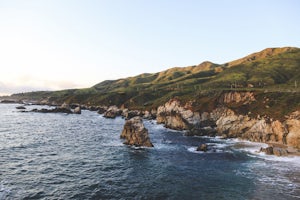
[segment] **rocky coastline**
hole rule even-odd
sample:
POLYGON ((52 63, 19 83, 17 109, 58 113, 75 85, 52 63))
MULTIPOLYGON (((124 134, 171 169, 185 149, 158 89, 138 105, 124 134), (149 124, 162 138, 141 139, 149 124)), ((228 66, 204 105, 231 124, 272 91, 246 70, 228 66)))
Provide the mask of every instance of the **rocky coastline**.
MULTIPOLYGON (((77 104, 68 104, 64 103, 60 106, 56 104, 57 108, 50 110, 33 110, 33 112, 58 112, 75 113, 80 114, 82 110, 88 110, 95 111, 107 118, 113 118, 121 116, 127 120, 137 117, 145 119, 155 119, 158 124, 164 124, 165 127, 172 129, 184 131, 187 136, 220 136, 223 138, 239 138, 245 140, 270 144, 276 145, 275 153, 279 145, 281 149, 290 149, 286 152, 279 155, 287 155, 290 153, 298 154, 300 149, 300 111, 296 110, 285 116, 285 119, 276 119, 266 115, 262 116, 259 115, 255 116, 251 115, 251 110, 246 110, 242 114, 226 105, 238 105, 241 107, 256 103, 255 95, 251 92, 240 92, 232 91, 230 92, 225 92, 216 99, 216 105, 209 111, 196 110, 193 101, 182 102, 179 98, 172 98, 161 106, 147 110, 132 110, 114 105, 108 106, 83 105, 77 104)), ((43 101, 34 103, 40 105, 56 105, 52 102, 43 101)), ((260 150, 266 152, 266 150, 260 150)))

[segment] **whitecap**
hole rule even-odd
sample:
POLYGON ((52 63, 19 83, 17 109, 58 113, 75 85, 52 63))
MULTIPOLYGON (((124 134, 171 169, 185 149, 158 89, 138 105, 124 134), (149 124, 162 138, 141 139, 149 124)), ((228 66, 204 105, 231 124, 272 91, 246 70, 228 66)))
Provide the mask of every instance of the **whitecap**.
POLYGON ((268 147, 269 145, 265 143, 253 142, 244 140, 236 139, 232 139, 233 142, 231 144, 234 149, 244 152, 246 152, 248 156, 253 157, 260 158, 265 160, 281 162, 291 162, 300 165, 300 156, 284 156, 268 155, 263 152, 260 152, 260 149, 268 147))
POLYGON ((190 152, 200 154, 206 153, 202 151, 197 151, 197 147, 189 147, 186 149, 190 152))

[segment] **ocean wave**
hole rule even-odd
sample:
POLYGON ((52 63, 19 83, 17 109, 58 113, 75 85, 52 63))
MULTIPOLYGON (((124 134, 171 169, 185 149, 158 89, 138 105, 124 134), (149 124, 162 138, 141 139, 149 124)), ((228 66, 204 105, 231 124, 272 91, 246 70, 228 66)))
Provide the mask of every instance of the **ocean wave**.
MULTIPOLYGON (((230 150, 222 148, 223 147, 219 147, 211 145, 209 147, 208 145, 208 150, 206 152, 202 151, 197 151, 197 148, 199 148, 194 146, 190 147, 186 147, 187 151, 191 152, 192 153, 196 153, 200 154, 205 153, 229 153, 230 151, 230 150)), ((212 144, 211 142, 210 144, 212 144)))
POLYGON ((300 156, 284 156, 268 155, 263 152, 260 152, 260 148, 265 148, 269 146, 268 144, 264 143, 254 142, 236 139, 232 139, 233 143, 229 142, 232 144, 232 148, 244 152, 246 152, 248 156, 260 158, 265 160, 281 162, 289 162, 296 163, 300 165, 300 156))

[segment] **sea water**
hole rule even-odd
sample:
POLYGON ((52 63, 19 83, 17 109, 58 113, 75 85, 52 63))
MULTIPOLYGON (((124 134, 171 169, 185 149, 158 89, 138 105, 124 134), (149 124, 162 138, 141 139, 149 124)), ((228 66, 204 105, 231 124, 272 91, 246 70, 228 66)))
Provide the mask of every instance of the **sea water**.
MULTIPOLYGON (((282 157, 268 156, 257 152, 264 144, 233 140, 224 140, 219 138, 201 137, 186 137, 183 132, 167 129, 153 121, 144 121, 146 127, 149 131, 154 148, 135 148, 124 145, 120 137, 124 122, 123 118, 107 119, 94 112, 84 110, 81 115, 24 112, 19 112, 14 104, 0 104, 0 199, 231 199, 281 199, 300 199, 300 157, 282 157), (208 144, 208 152, 197 152, 196 147, 203 143, 208 144)), ((27 111, 36 108, 42 108, 39 106, 27 106, 27 111)))

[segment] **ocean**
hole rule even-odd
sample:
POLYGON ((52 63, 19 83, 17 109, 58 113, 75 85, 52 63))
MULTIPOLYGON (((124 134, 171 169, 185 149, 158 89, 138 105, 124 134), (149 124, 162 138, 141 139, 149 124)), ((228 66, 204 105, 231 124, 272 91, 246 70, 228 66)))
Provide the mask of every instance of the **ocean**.
MULTIPOLYGON (((123 118, 109 119, 104 118, 95 112, 83 110, 81 115, 44 113, 20 112, 16 109, 17 104, 0 104, 0 199, 163 199, 223 199, 228 200, 243 199, 270 199, 274 200, 289 199, 300 199, 300 157, 285 157, 267 156, 262 153, 256 153, 264 144, 241 141, 237 139, 224 139, 208 137, 186 137, 183 132, 167 129, 153 121, 144 120, 145 125, 149 132, 154 148, 137 148, 124 145, 120 135, 125 122, 123 118), (197 152, 196 147, 204 143, 208 144, 208 152, 197 152)), ((36 108, 43 108, 40 106, 27 106, 27 111, 36 108)))

